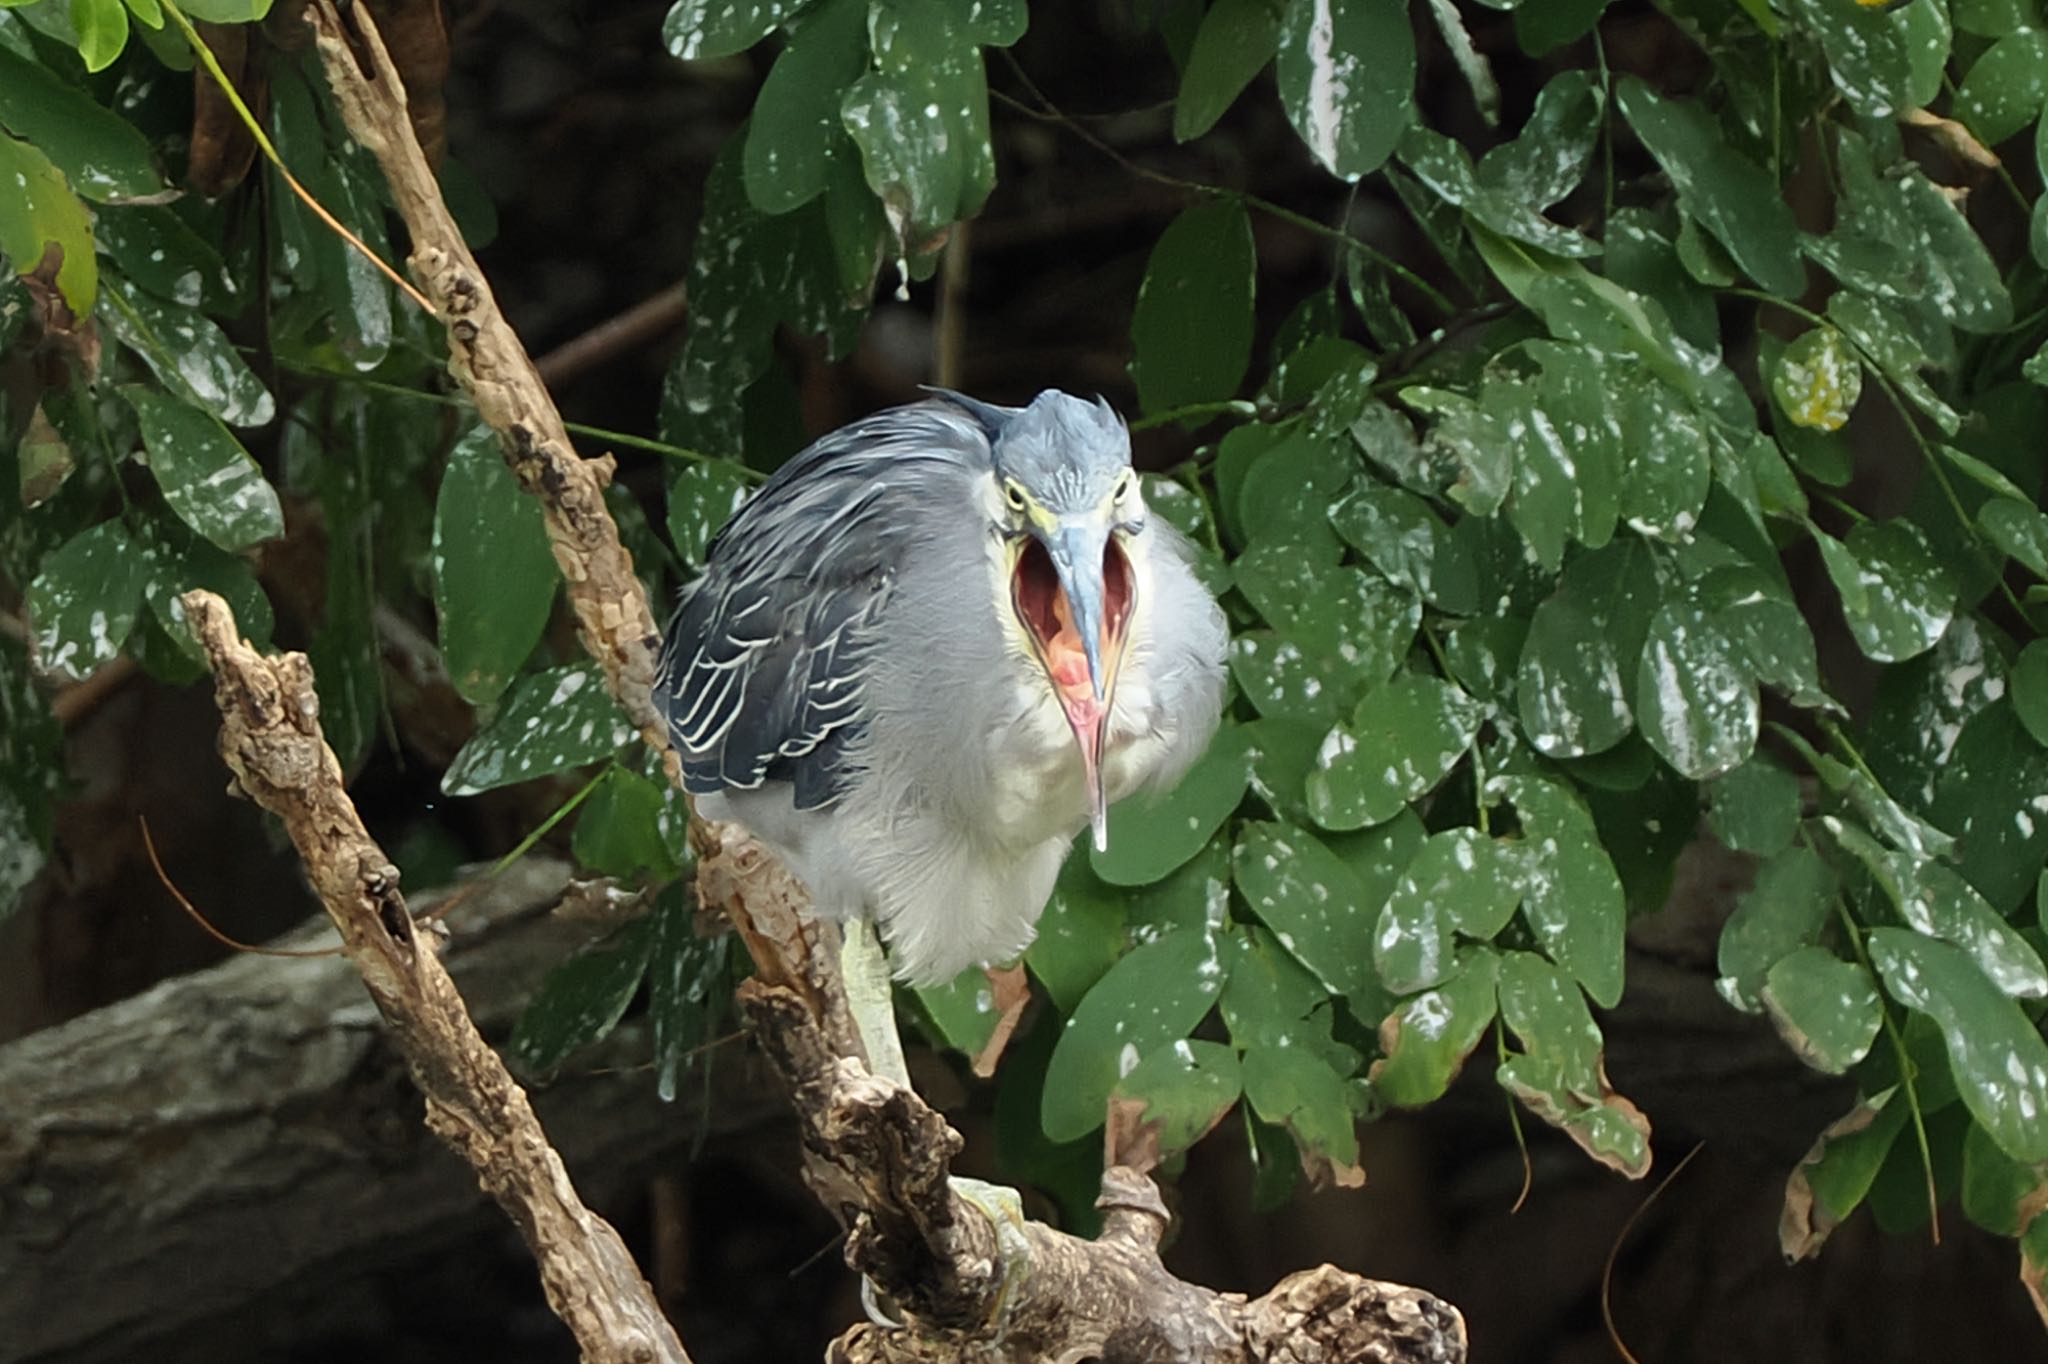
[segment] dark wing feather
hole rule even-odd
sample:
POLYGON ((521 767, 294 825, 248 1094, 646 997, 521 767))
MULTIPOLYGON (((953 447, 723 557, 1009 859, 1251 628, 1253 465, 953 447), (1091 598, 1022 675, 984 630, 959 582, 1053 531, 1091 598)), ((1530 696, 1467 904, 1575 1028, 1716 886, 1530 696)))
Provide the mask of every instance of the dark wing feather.
POLYGON ((712 540, 706 574, 686 591, 666 637, 654 695, 682 761, 686 788, 695 795, 789 781, 799 810, 828 805, 842 794, 849 778, 848 756, 865 720, 865 661, 904 554, 918 539, 919 516, 960 514, 965 503, 933 492, 963 483, 962 474, 988 467, 988 441, 979 424, 950 404, 926 403, 879 414, 827 436, 786 464, 712 540))

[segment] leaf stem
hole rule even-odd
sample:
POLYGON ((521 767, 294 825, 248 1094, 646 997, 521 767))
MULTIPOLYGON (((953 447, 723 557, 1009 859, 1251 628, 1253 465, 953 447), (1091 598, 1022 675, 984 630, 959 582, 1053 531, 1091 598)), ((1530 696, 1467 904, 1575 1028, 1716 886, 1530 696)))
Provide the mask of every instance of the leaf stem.
POLYGON ((1194 403, 1145 416, 1129 423, 1129 429, 1134 433, 1197 417, 1231 415, 1254 421, 1259 415, 1257 405, 1247 400, 1229 399, 1194 403))
MULTIPOLYGON (((1880 1021, 1894 1054, 1922 1160, 1930 1218, 1932 1244, 1940 1245, 1939 1197, 1932 1161, 1931 1147, 1914 1079, 1915 1067, 1887 1004, 1880 995, 1880 1021)), ((1843 898, 1836 896, 1835 908, 1857 959, 1874 981, 1879 979, 1866 950, 1859 926, 1843 898)))

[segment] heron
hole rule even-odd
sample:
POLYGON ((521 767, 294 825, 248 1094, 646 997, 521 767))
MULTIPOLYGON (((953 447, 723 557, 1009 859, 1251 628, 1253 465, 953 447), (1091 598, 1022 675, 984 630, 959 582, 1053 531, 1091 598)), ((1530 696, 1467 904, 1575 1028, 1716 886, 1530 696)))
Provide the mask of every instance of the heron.
POLYGON ((873 1069, 903 1079, 889 996, 889 975, 918 986, 946 982, 970 967, 1008 962, 1028 947, 1068 851, 1084 827, 1106 849, 1109 805, 1143 788, 1170 788, 1201 754, 1221 718, 1228 630, 1221 610, 1196 575, 1188 540, 1149 510, 1132 463, 1128 427, 1108 403, 1047 389, 1023 407, 998 406, 943 389, 929 399, 876 413, 822 437, 786 463, 732 516, 709 545, 704 573, 686 588, 666 633, 654 694, 700 815, 739 823, 782 859, 808 889, 816 915, 846 922, 844 976, 873 1069), (887 967, 871 934, 871 923, 887 946, 887 967))

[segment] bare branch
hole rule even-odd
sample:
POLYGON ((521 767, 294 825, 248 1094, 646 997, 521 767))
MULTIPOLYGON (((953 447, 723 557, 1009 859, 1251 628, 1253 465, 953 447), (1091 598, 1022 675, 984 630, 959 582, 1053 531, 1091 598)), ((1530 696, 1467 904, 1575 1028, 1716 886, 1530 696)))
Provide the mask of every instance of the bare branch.
POLYGON ((207 653, 222 717, 220 751, 241 792, 282 819, 317 893, 426 1101, 428 1126, 475 1169, 483 1186, 511 1216, 538 1262, 549 1304, 576 1336, 585 1360, 633 1364, 687 1364, 688 1356, 616 1231, 582 1204, 520 1087, 481 1037, 439 959, 434 937, 419 934, 399 889, 398 873, 367 833, 343 787, 341 768, 321 734, 312 670, 301 653, 266 659, 240 638, 226 602, 206 591, 192 591, 180 600, 207 653))

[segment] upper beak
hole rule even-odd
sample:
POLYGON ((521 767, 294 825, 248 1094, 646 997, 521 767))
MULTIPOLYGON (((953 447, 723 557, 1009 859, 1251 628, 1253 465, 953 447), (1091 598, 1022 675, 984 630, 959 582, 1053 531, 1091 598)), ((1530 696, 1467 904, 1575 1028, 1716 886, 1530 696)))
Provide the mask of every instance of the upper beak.
POLYGON ((1108 725, 1108 712, 1114 686, 1114 661, 1104 658, 1105 591, 1104 564, 1111 527, 1107 515, 1063 518, 1043 540, 1067 603, 1087 661, 1092 696, 1071 697, 1061 691, 1062 702, 1082 755, 1093 845, 1099 852, 1107 848, 1106 803, 1102 757, 1108 725))

